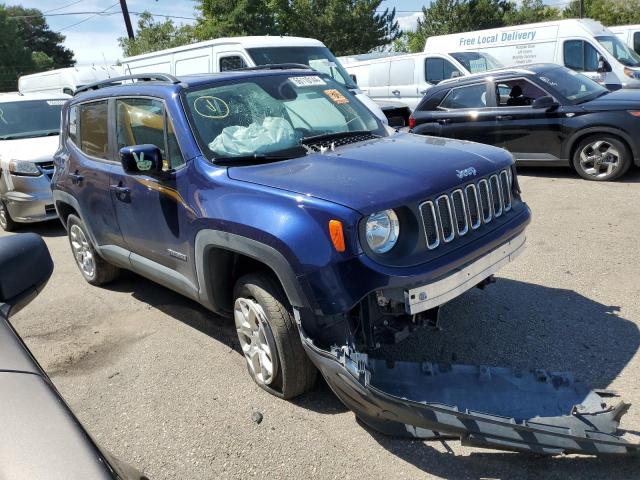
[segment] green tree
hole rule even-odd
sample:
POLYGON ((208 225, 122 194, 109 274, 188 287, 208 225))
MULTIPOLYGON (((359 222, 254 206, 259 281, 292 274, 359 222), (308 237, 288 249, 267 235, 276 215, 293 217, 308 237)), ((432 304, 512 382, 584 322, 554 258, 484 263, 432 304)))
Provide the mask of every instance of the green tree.
POLYGON ((35 52, 32 52, 31 57, 33 65, 36 71, 42 71, 52 69, 54 66, 54 60, 49 56, 46 53, 39 51, 35 52))
POLYGON ((505 16, 513 10, 516 5, 505 0, 435 0, 428 6, 422 8, 423 18, 418 20, 415 32, 409 32, 408 46, 410 51, 414 52, 423 51, 427 37, 448 34, 499 27, 505 25, 505 16))
MULTIPOLYGON (((632 24, 640 23, 640 0, 625 0, 624 2, 619 0, 585 0, 584 5, 584 16, 602 22, 605 26, 632 24)), ((563 12, 563 17, 568 18, 578 18, 580 13, 580 4, 578 0, 573 0, 563 12)))
POLYGON ((0 7, 6 10, 7 14, 15 25, 17 35, 31 52, 42 52, 51 59, 53 63, 46 68, 61 68, 75 65, 75 61, 73 52, 62 45, 65 39, 65 36, 51 30, 44 16, 40 10, 18 6, 0 7))
POLYGON ((560 18, 562 14, 558 9, 544 4, 542 0, 522 0, 519 6, 514 6, 511 10, 506 12, 504 19, 506 25, 518 25, 552 20, 560 18))
POLYGON ((156 21, 151 13, 145 11, 139 16, 135 38, 131 39, 124 37, 118 39, 119 44, 123 51, 124 56, 127 57, 188 44, 195 40, 193 27, 189 25, 175 25, 172 20, 156 21))
POLYGON ((9 17, 7 10, 4 6, 0 5, 0 91, 15 90, 17 85, 17 79, 19 75, 30 72, 33 67, 31 53, 18 33, 17 23, 9 17))
POLYGON ((395 9, 379 12, 382 0, 241 0, 198 0, 197 9, 202 15, 196 26, 196 34, 199 40, 228 36, 251 35, 286 35, 310 37, 319 39, 338 55, 343 55, 367 52, 388 44, 399 38, 401 32, 395 17, 395 9))

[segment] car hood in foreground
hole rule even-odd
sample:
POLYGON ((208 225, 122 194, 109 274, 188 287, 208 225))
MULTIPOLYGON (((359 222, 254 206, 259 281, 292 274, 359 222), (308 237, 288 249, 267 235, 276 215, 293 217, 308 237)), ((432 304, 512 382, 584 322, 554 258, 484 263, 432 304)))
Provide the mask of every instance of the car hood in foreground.
POLYGON ((261 165, 231 167, 227 170, 230 178, 285 190, 326 200, 346 206, 365 214, 427 198, 458 185, 508 166, 512 163, 512 156, 503 149, 470 142, 400 133, 392 136, 340 147, 333 151, 309 154, 305 157, 261 165), (460 171, 464 171, 470 176, 458 177, 460 171))
POLYGON ((0 140, 0 160, 7 162, 14 159, 31 161, 35 162, 44 161, 51 161, 58 147, 59 141, 59 135, 53 136, 45 136, 41 137, 6 140, 0 140))

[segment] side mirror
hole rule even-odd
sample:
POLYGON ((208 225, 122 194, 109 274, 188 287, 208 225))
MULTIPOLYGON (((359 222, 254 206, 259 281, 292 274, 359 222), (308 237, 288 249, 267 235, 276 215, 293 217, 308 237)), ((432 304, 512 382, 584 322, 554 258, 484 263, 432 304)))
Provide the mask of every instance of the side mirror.
POLYGON ((463 75, 460 71, 456 70, 452 72, 450 78, 458 78, 463 76, 463 75))
POLYGON ((612 68, 609 62, 601 56, 599 59, 598 66, 596 72, 599 73, 604 73, 611 72, 612 68))
POLYGON ((6 319, 17 312, 35 298, 47 282, 53 271, 53 262, 46 245, 39 235, 32 233, 26 233, 0 238, 0 316, 6 319))
POLYGON ((544 96, 534 99, 531 105, 533 109, 542 109, 551 110, 557 108, 559 104, 553 97, 549 96, 544 96))
POLYGON ((357 86, 357 78, 355 74, 349 74, 349 76, 353 81, 357 86))
POLYGON ((157 176, 162 174, 162 170, 163 164, 161 151, 157 146, 150 144, 143 144, 141 145, 130 146, 121 148, 119 152, 122 166, 125 172, 132 175, 142 175, 157 176))

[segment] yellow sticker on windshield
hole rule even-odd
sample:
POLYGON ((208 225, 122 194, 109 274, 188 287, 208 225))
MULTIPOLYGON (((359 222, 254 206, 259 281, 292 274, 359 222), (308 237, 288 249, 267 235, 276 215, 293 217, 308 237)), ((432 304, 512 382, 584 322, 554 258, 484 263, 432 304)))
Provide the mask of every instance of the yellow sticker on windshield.
POLYGON ((349 101, 339 90, 335 89, 326 89, 328 90, 324 90, 324 92, 334 103, 339 104, 345 104, 349 103, 349 101))

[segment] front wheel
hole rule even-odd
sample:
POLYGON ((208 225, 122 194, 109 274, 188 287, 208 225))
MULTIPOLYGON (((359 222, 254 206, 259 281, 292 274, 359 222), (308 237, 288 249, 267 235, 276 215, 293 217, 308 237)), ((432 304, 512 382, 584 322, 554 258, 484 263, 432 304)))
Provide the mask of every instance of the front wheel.
POLYGON ((313 389, 317 376, 317 371, 304 351, 290 306, 279 284, 272 275, 264 273, 256 273, 243 276, 236 284, 234 291, 234 319, 240 345, 246 360, 249 373, 253 379, 261 388, 281 398, 289 399, 313 389))
POLYGON ((16 224, 11 217, 9 212, 4 202, 0 200, 0 226, 4 231, 11 232, 16 229, 16 224))
POLYGON ((587 180, 602 181, 610 181, 618 179, 627 172, 631 165, 632 161, 631 151, 622 141, 615 137, 607 135, 593 135, 584 139, 580 142, 575 150, 573 161, 573 165, 579 175, 587 180))

